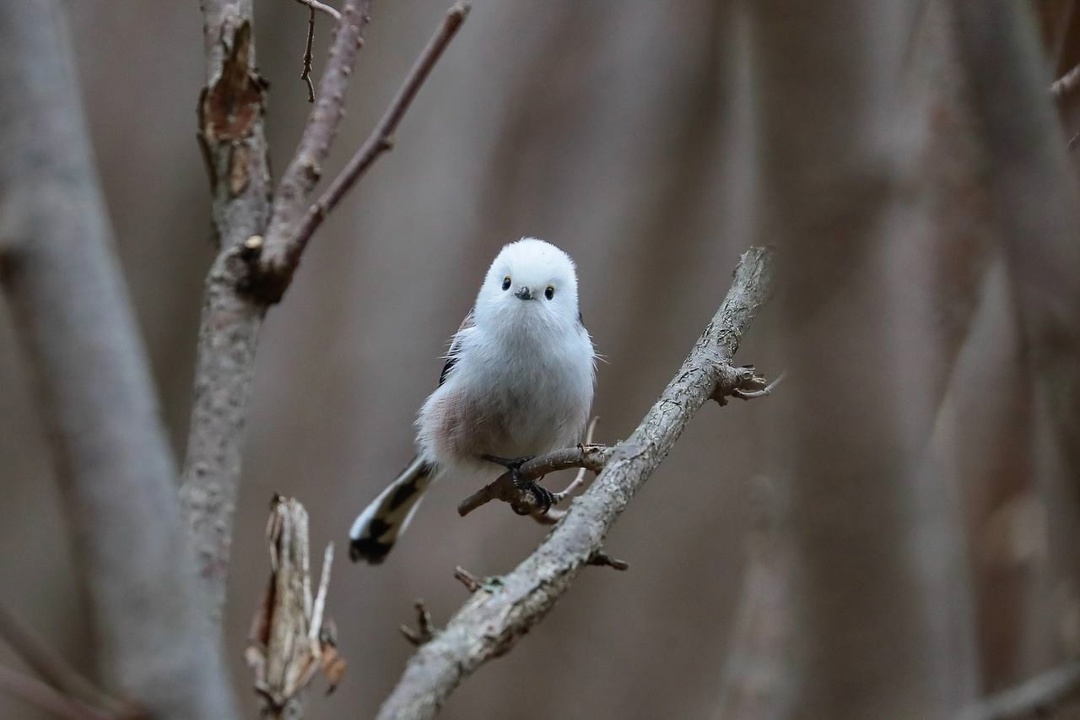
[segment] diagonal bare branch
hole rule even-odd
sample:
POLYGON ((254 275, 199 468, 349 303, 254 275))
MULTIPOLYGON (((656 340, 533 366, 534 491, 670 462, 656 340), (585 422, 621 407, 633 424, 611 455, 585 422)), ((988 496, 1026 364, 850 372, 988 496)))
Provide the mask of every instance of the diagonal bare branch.
POLYGON ((133 718, 141 716, 139 711, 128 703, 123 702, 104 693, 74 668, 61 656, 50 648, 28 628, 14 616, 7 607, 0 605, 0 636, 34 672, 55 689, 69 697, 101 710, 116 718, 133 718))
POLYGON ((125 720, 122 716, 108 713, 96 708, 88 706, 70 697, 53 687, 37 679, 6 667, 0 666, 0 693, 15 697, 32 706, 64 720, 125 720))
MULTIPOLYGON (((290 282, 305 249, 313 234, 328 214, 365 173, 379 156, 391 148, 393 134, 432 70, 468 15, 469 6, 459 1, 449 10, 443 22, 418 58, 401 88, 372 133, 342 171, 315 203, 309 203, 309 195, 321 174, 319 166, 332 137, 338 120, 316 109, 309 124, 311 139, 306 132, 296 159, 287 172, 275 203, 275 211, 258 270, 260 276, 258 292, 270 303, 278 301, 290 282)), ((319 90, 320 98, 325 99, 328 92, 341 92, 336 83, 327 83, 325 76, 319 90)), ((331 58, 339 59, 335 52, 331 58)))
POLYGON ((723 383, 728 382, 726 368, 759 307, 766 301, 771 286, 771 258, 768 249, 754 248, 744 254, 736 270, 733 287, 678 372, 632 435, 616 447, 604 470, 588 490, 574 501, 565 517, 531 556, 497 583, 478 586, 474 594, 435 638, 421 647, 410 660, 403 675, 377 715, 380 720, 411 720, 433 717, 453 690, 484 663, 509 651, 526 632, 543 619, 559 597, 567 591, 578 573, 599 550, 606 534, 671 449, 687 424, 723 383))
POLYGON ((297 150, 281 178, 274 196, 271 216, 257 263, 252 264, 253 275, 249 289, 269 304, 278 301, 288 285, 303 248, 296 245, 296 229, 307 211, 311 194, 322 176, 322 166, 327 157, 344 113, 344 103, 354 65, 363 42, 363 31, 369 23, 373 0, 346 0, 332 40, 328 63, 319 82, 316 101, 303 132, 297 150))

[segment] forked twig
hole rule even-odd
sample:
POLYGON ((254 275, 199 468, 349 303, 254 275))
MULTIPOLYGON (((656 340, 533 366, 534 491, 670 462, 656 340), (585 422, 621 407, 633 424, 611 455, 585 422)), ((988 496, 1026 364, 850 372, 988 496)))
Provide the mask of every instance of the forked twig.
POLYGON ((458 1, 448 12, 443 22, 419 56, 401 87, 375 128, 349 162, 309 210, 299 227, 295 241, 301 249, 326 217, 379 157, 393 147, 393 137, 399 124, 434 67, 468 16, 471 5, 458 1))

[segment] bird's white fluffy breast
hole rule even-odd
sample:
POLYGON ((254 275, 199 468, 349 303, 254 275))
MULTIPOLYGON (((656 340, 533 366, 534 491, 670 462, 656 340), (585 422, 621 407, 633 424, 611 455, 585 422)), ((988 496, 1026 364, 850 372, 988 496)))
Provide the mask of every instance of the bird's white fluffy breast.
POLYGON ((541 453, 578 442, 587 419, 593 397, 594 375, 592 342, 581 326, 570 329, 570 334, 550 343, 539 342, 540 338, 516 338, 510 342, 491 341, 479 328, 465 339, 453 372, 444 384, 424 404, 418 419, 420 450, 438 465, 448 468, 473 469, 478 465, 478 455, 487 454, 513 458, 541 453))
POLYGON ((594 348, 587 332, 579 321, 576 269, 568 254, 544 241, 528 238, 506 245, 489 268, 473 309, 473 325, 458 332, 454 342, 455 365, 443 384, 427 399, 417 419, 419 452, 444 469, 491 472, 494 466, 478 459, 482 453, 512 458, 538 454, 578 442, 588 418, 594 387, 594 348), (524 287, 530 290, 534 298, 518 298, 514 291, 524 287))

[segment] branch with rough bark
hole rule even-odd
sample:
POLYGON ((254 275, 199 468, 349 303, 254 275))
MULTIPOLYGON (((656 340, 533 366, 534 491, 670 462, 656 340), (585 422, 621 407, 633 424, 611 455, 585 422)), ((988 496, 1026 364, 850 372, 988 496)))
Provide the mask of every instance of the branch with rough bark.
POLYGON ((771 285, 771 255, 767 249, 753 248, 741 257, 730 291, 678 372, 631 436, 613 449, 595 483, 572 503, 566 515, 539 547, 513 571, 496 582, 475 585, 475 593, 435 637, 423 645, 409 661, 401 679, 379 711, 380 720, 410 720, 433 717, 454 689, 488 660, 506 654, 528 630, 541 621, 572 584, 579 571, 593 560, 609 530, 669 452, 693 416, 710 398, 730 395, 746 382, 744 371, 730 363, 758 308, 767 300, 771 285))
POLYGON ((0 9, 0 114, 0 144, 5 150, 0 169, 0 279, 43 413, 76 558, 75 570, 85 591, 99 649, 98 664, 105 684, 122 692, 156 718, 234 718, 234 703, 219 643, 208 624, 175 494, 175 467, 159 414, 148 363, 115 255, 111 230, 93 163, 62 7, 55 2, 6 3, 0 9))
MULTIPOLYGON (((257 75, 250 0, 203 0, 208 80, 199 100, 199 136, 210 177, 214 208, 213 214, 220 250, 206 280, 195 375, 195 394, 180 494, 215 616, 219 618, 224 602, 247 409, 261 324, 269 307, 280 300, 291 282, 303 252, 322 218, 370 167, 378 152, 357 169, 352 162, 330 188, 343 186, 332 202, 311 200, 343 114, 345 97, 373 0, 345 0, 317 97, 295 154, 272 197, 263 119, 267 84, 257 75)), ((382 138, 394 129, 467 13, 467 6, 455 5, 423 53, 389 110, 371 137, 382 138)), ((374 141, 369 138, 357 154, 368 156, 366 149, 374 141)))

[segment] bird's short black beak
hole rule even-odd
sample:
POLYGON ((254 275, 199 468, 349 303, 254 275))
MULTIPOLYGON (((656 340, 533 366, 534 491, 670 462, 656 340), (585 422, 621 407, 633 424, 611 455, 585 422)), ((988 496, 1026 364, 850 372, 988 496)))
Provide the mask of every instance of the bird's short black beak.
POLYGON ((530 300, 535 298, 531 290, 528 286, 521 286, 515 293, 516 297, 523 300, 530 300))

